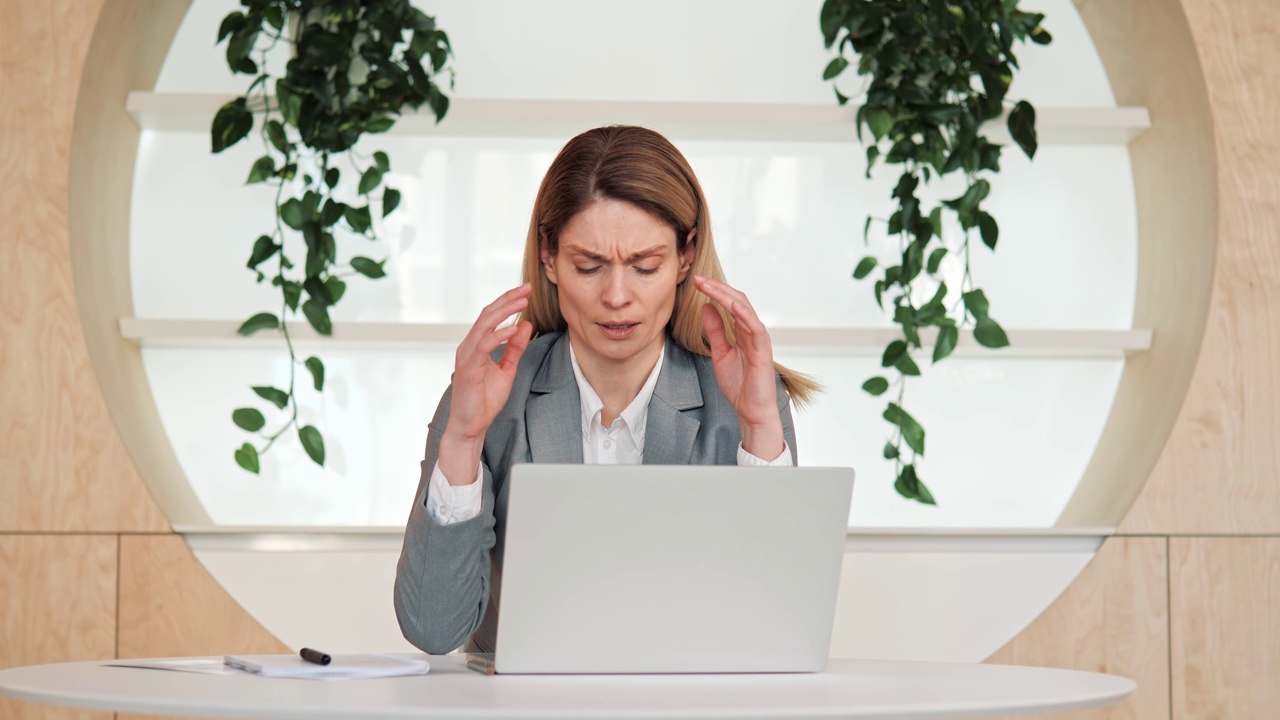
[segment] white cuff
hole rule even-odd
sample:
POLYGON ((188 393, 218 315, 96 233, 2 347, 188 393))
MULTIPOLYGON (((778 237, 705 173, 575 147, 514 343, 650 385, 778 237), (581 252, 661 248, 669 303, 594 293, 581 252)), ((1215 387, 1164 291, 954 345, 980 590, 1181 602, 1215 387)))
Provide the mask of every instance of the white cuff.
POLYGON ((458 486, 451 485, 441 471, 438 462, 433 469, 429 482, 426 505, 427 510, 437 523, 444 525, 457 524, 474 518, 479 515, 482 509, 483 467, 478 467, 476 479, 470 484, 458 486))
POLYGON ((788 444, 784 440, 784 447, 780 456, 772 461, 767 461, 756 456, 746 451, 740 442, 737 452, 737 463, 739 466, 762 467, 790 467, 794 465, 788 444))

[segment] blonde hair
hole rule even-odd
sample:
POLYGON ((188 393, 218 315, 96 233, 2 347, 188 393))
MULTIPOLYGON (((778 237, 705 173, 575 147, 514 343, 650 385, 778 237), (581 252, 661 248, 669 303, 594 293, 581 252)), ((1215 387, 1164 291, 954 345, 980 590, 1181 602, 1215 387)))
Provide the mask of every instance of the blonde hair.
MULTIPOLYGON (((571 139, 554 159, 539 188, 528 231, 523 266, 523 280, 533 286, 529 304, 520 317, 532 322, 534 336, 567 329, 559 308, 557 290, 541 268, 541 250, 545 247, 552 256, 558 252, 559 234, 573 217, 600 198, 625 202, 646 211, 674 229, 678 254, 684 252, 693 231, 694 253, 690 271, 676 289, 676 298, 668 329, 673 340, 688 351, 708 357, 710 353, 700 308, 710 299, 692 286, 692 274, 725 281, 714 245, 704 194, 687 160, 665 137, 649 129, 631 126, 609 126, 589 130, 571 139)), ((811 401, 821 387, 810 377, 775 363, 786 390, 798 407, 811 401)), ((736 343, 734 318, 716 305, 725 322, 726 336, 731 344, 736 343)))

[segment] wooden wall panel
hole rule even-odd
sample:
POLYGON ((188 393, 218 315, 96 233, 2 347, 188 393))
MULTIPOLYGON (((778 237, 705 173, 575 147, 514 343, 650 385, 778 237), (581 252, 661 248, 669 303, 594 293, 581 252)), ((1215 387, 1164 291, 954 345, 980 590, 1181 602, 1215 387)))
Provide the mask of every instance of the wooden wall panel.
POLYGON ((1280 3, 1273 0, 1183 0, 1208 86, 1216 134, 1220 210, 1218 250, 1213 299, 1201 355, 1183 409, 1158 464, 1121 527, 1122 532, 1187 534, 1280 533, 1280 370, 1280 170, 1280 3))
POLYGON ((59 0, 47 2, 4 1, 0 13, 0 188, 0 379, 0 531, 100 531, 168 529, 168 524, 141 481, 110 418, 90 360, 79 317, 68 243, 68 167, 73 118, 81 72, 102 0, 59 0))
MULTIPOLYGON (((33 664, 108 659, 115 656, 117 536, 0 535, 0 668, 33 664)), ((9 720, 110 720, 111 714, 34 705, 0 697, 0 717, 9 720)))
POLYGON ((1173 717, 1177 720, 1267 720, 1280 716, 1280 538, 1172 538, 1170 550, 1173 717))
POLYGON ((1012 641, 987 660, 992 663, 1057 667, 1109 673, 1130 677, 1138 683, 1138 690, 1123 703, 1090 711, 1051 717, 1076 720, 1169 720, 1169 677, 1168 673, 1166 539, 1113 537, 1106 541, 1093 561, 1055 603, 1012 641))
POLYGON ((291 651, 277 640, 232 599, 198 561, 180 536, 174 535, 122 536, 120 566, 119 658, 197 655, 220 655, 230 653, 286 653, 291 651))

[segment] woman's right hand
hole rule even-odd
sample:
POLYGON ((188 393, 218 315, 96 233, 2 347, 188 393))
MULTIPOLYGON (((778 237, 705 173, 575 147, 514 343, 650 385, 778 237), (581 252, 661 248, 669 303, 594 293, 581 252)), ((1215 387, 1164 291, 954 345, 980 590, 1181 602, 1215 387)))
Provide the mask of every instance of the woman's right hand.
POLYGON ((508 399, 519 361, 531 338, 532 324, 527 321, 500 328, 499 324, 528 305, 531 289, 529 283, 506 292, 484 309, 456 351, 449 419, 440 446, 438 461, 441 472, 452 485, 465 485, 475 481, 485 433, 508 399), (500 360, 495 363, 490 354, 505 341, 506 346, 500 360))

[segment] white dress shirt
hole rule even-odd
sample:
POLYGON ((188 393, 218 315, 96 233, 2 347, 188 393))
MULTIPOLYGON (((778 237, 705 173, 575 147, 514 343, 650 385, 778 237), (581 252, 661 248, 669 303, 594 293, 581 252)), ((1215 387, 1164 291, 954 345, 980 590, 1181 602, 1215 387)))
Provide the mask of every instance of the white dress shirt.
MULTIPOLYGON (((665 352, 661 352, 655 365, 638 394, 607 428, 602 423, 603 402, 583 374, 570 343, 570 358, 581 401, 583 456, 584 464, 616 465, 642 463, 648 407, 657 383, 665 352)), ((477 517, 482 509, 483 469, 478 467, 476 479, 466 485, 451 485, 440 470, 438 461, 429 480, 427 510, 437 522, 443 525, 459 523, 477 517)), ((780 456, 771 462, 752 455, 739 444, 736 463, 741 466, 792 466, 790 450, 785 444, 780 456)))

